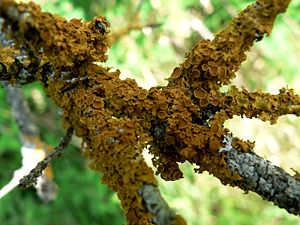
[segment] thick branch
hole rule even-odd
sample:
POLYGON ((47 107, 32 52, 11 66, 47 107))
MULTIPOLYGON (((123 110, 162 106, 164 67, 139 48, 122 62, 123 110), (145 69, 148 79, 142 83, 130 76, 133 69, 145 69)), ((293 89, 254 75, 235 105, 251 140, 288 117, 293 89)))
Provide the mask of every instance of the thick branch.
MULTIPOLYGON (((177 163, 188 161, 199 166, 198 172, 208 171, 216 176, 225 184, 237 185, 247 189, 243 172, 239 175, 234 167, 228 167, 231 151, 225 149, 223 139, 230 133, 223 125, 224 121, 239 113, 240 106, 233 108, 226 95, 219 91, 220 86, 229 83, 242 62, 246 59, 245 54, 255 42, 260 40, 264 34, 269 34, 277 15, 285 11, 289 1, 271 0, 259 0, 248 7, 211 41, 203 41, 198 43, 182 65, 174 70, 166 87, 143 90, 131 79, 121 80, 118 72, 93 64, 92 61, 105 61, 106 57, 105 53, 110 44, 105 19, 100 17, 86 24, 76 19, 68 22, 61 18, 40 12, 39 8, 32 3, 21 7, 11 6, 27 16, 16 16, 20 29, 14 30, 12 36, 28 46, 35 56, 44 63, 40 66, 48 73, 37 76, 44 86, 46 92, 64 112, 65 126, 74 128, 76 134, 84 139, 85 155, 91 159, 91 167, 103 173, 103 181, 113 190, 117 192, 128 219, 134 224, 150 224, 152 216, 144 195, 146 206, 142 204, 140 191, 144 184, 155 186, 156 182, 153 172, 144 162, 141 152, 146 145, 150 145, 150 152, 154 155, 153 162, 157 169, 157 173, 167 180, 175 180, 183 177, 177 163)), ((251 152, 254 144, 235 139, 232 146, 240 152, 251 152)), ((300 99, 291 92, 287 92, 288 100, 300 99)), ((7 4, 0 11, 5 15, 9 1, 2 0, 7 4)), ((297 113, 297 109, 286 111, 284 107, 282 113, 297 113)), ((281 208, 287 205, 280 203, 281 208)), ((275 183, 271 180, 271 186, 275 183)), ((250 93, 244 97, 249 97, 250 93)))
POLYGON ((243 180, 239 182, 238 186, 246 191, 250 190, 257 193, 264 199, 272 202, 280 207, 285 209, 289 212, 296 215, 300 215, 300 180, 296 179, 285 172, 285 171, 278 167, 273 165, 268 161, 258 156, 254 152, 244 153, 240 152, 233 148, 231 148, 228 153, 226 159, 228 169, 239 174, 243 179, 243 180))
POLYGON ((219 148, 217 154, 210 156, 217 164, 221 158, 223 162, 216 167, 212 164, 207 164, 207 156, 205 156, 197 162, 191 158, 190 163, 197 163, 200 167, 195 170, 200 173, 205 170, 217 177, 225 185, 236 186, 246 191, 252 191, 260 195, 264 199, 272 202, 276 205, 287 210, 287 211, 296 215, 300 215, 300 181, 296 176, 292 177, 282 169, 273 165, 268 161, 256 155, 253 151, 243 152, 239 149, 238 151, 234 146, 238 145, 235 140, 230 134, 224 137, 224 147, 219 148), (206 169, 200 168, 205 167, 206 169))

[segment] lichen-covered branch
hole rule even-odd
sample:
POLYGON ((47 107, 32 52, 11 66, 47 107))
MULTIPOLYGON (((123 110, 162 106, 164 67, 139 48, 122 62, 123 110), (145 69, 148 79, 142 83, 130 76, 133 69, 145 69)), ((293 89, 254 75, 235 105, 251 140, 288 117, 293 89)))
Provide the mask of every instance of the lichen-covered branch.
POLYGON ((242 62, 246 60, 246 53, 256 41, 262 40, 265 34, 270 35, 275 20, 279 13, 285 12, 290 1, 266 0, 258 0, 245 9, 239 13, 237 17, 232 20, 227 27, 215 35, 215 39, 198 42, 192 51, 186 54, 186 60, 177 68, 175 68, 169 80, 169 87, 181 85, 180 86, 188 91, 191 96, 193 92, 202 89, 216 98, 219 98, 219 93, 214 93, 210 90, 217 92, 217 87, 230 83, 230 80, 235 77, 235 73, 239 68, 242 62))
MULTIPOLYGON (((76 135, 83 138, 83 148, 85 155, 91 159, 91 167, 103 173, 103 182, 117 193, 130 224, 154 224, 166 208, 152 210, 147 205, 147 199, 155 199, 142 192, 145 188, 157 185, 153 172, 146 164, 142 156, 142 151, 147 145, 153 157, 153 163, 164 180, 175 180, 184 177, 177 164, 187 161, 198 166, 196 172, 207 171, 220 179, 222 183, 255 191, 262 194, 258 189, 244 186, 248 177, 240 169, 233 169, 231 151, 226 150, 227 142, 230 131, 223 126, 224 122, 236 115, 245 115, 275 122, 278 116, 289 114, 300 115, 299 107, 300 97, 291 90, 282 89, 277 96, 258 92, 253 93, 233 87, 226 93, 221 93, 219 89, 223 84, 229 84, 242 63, 246 58, 245 54, 256 41, 260 41, 265 34, 269 35, 277 15, 285 11, 290 1, 270 0, 259 0, 242 11, 225 29, 218 33, 213 40, 200 41, 186 56, 186 60, 179 66, 175 68, 169 79, 168 85, 164 87, 154 87, 148 90, 143 89, 132 79, 120 80, 120 71, 107 68, 93 62, 103 62, 107 59, 106 52, 110 45, 109 24, 103 17, 95 17, 90 23, 79 20, 66 21, 58 16, 41 12, 39 7, 32 3, 19 5, 7 0, 1 0, 0 5, 0 16, 4 20, 2 32, 30 53, 30 61, 39 67, 35 77, 42 83, 47 94, 64 112, 64 124, 66 128, 73 127, 76 135)), ((230 143, 239 154, 248 156, 252 154, 254 144, 233 137, 230 143)), ((1 52, 13 59, 15 52, 9 49, 1 52)), ((278 203, 276 198, 266 198, 283 207, 288 207, 283 203, 278 203)), ((179 223, 180 217, 175 216, 171 223, 179 223)), ((299 210, 286 209, 291 213, 300 214, 299 210)), ((174 213, 167 213, 162 221, 174 213)), ((272 180, 264 179, 272 183, 266 185, 273 185, 272 180)), ((290 198, 287 192, 286 199, 290 198)))
POLYGON ((157 216, 147 211, 142 200, 143 191, 139 191, 146 184, 156 185, 156 181, 151 170, 144 161, 141 154, 143 149, 151 139, 147 134, 143 134, 143 129, 137 118, 124 118, 112 117, 113 113, 109 108, 109 102, 105 102, 108 98, 102 98, 106 95, 113 94, 114 87, 104 86, 109 84, 114 85, 112 78, 118 79, 118 73, 108 73, 107 69, 91 64, 95 61, 104 61, 106 58, 105 51, 109 47, 108 24, 105 19, 101 17, 95 18, 92 22, 86 23, 77 20, 67 21, 59 17, 55 18, 50 14, 41 12, 39 8, 32 3, 18 5, 9 1, 3 1, 1 16, 6 16, 7 9, 13 9, 18 11, 14 14, 26 16, 17 16, 19 20, 14 20, 16 30, 11 30, 11 35, 28 48, 40 62, 38 78, 44 86, 47 94, 65 111, 65 127, 74 127, 77 135, 83 137, 85 154, 92 159, 91 167, 103 173, 103 182, 108 184, 111 189, 117 192, 130 224, 151 224, 152 218, 157 216), (105 103, 108 108, 104 109, 105 103), (27 35, 31 37, 26 39, 27 35))
POLYGON ((235 87, 232 87, 228 92, 226 97, 226 101, 229 102, 227 110, 234 112, 234 115, 240 115, 245 116, 249 118, 255 117, 260 119, 264 121, 270 121, 272 125, 275 124, 279 116, 290 114, 293 114, 300 117, 300 100, 299 96, 295 95, 294 90, 290 89, 283 88, 279 90, 279 94, 274 95, 267 93, 257 92, 253 92, 249 93, 248 91, 244 89, 240 91, 235 87))
POLYGON ((20 187, 25 188, 27 188, 37 183, 37 178, 41 176, 43 172, 49 165, 52 159, 61 155, 61 152, 66 148, 70 141, 73 134, 73 128, 68 128, 66 134, 62 139, 58 146, 51 151, 44 159, 37 164, 35 168, 31 170, 29 174, 23 177, 20 181, 20 187))
POLYGON ((14 40, 8 39, 3 32, 3 25, 4 21, 0 17, 0 76, 0 80, 5 81, 10 80, 10 83, 26 84, 32 82, 36 80, 35 75, 38 69, 37 64, 31 63, 35 60, 29 60, 29 54, 24 48, 24 46, 16 46, 14 40))

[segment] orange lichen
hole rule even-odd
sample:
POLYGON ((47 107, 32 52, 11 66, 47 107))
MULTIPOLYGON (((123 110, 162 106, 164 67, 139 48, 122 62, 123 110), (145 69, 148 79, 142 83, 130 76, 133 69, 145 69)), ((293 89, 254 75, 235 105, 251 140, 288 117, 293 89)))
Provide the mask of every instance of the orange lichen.
POLYGON ((165 119, 168 115, 165 111, 159 111, 157 114, 157 116, 161 119, 165 119))
POLYGON ((213 76, 217 76, 218 74, 218 67, 216 67, 210 66, 209 69, 209 73, 213 76))
POLYGON ((201 67, 201 68, 203 71, 207 71, 209 68, 210 67, 206 64, 202 64, 201 67))
POLYGON ((171 225, 187 225, 187 223, 180 215, 176 215, 176 217, 172 220, 171 225))
POLYGON ((200 98, 205 98, 207 94, 207 92, 202 88, 197 88, 199 89, 195 89, 194 92, 194 96, 197 98, 202 99, 200 98))
POLYGON ((243 141, 236 138, 237 139, 234 139, 232 143, 232 147, 233 147, 242 151, 242 152, 246 152, 250 150, 248 149, 253 149, 255 144, 254 142, 247 141, 243 141))
MULTIPOLYGON (((227 167, 226 159, 227 151, 219 151, 224 145, 224 138, 231 133, 223 126, 224 122, 235 115, 255 117, 275 123, 278 117, 289 113, 300 116, 300 98, 291 89, 281 89, 278 95, 240 90, 233 86, 226 94, 219 91, 222 85, 230 83, 241 64, 246 58, 245 54, 259 37, 270 33, 276 16, 285 10, 289 1, 275 1, 259 0, 240 13, 225 29, 216 34, 215 39, 201 41, 187 54, 184 62, 174 69, 165 87, 154 87, 147 90, 140 88, 133 79, 120 80, 120 71, 112 71, 108 68, 92 63, 106 60, 106 51, 110 45, 108 23, 103 17, 98 17, 87 23, 80 20, 67 21, 55 15, 41 12, 39 7, 33 3, 17 5, 7 0, 3 0, 1 13, 7 13, 7 7, 16 7, 18 13, 23 15, 18 23, 19 30, 13 31, 11 36, 20 44, 28 46, 40 69, 37 77, 43 85, 46 92, 64 112, 64 127, 72 126, 78 136, 82 137, 84 144, 84 154, 91 159, 91 167, 103 173, 102 181, 118 194, 127 217, 131 224, 151 224, 151 216, 144 206, 138 191, 144 183, 157 185, 152 169, 147 166, 142 157, 142 151, 147 145, 153 157, 153 164, 157 169, 157 173, 166 180, 176 180, 184 177, 178 165, 186 161, 199 167, 194 172, 208 171, 220 179, 223 184, 238 185, 242 178, 236 173, 231 172, 227 167)), ((242 152, 252 151, 255 144, 234 137, 231 146, 242 152)), ((16 50, 6 49, 0 52, 8 55, 8 59, 0 58, 9 67, 16 50)))
POLYGON ((142 90, 138 92, 138 99, 141 100, 145 99, 147 96, 147 91, 146 90, 142 90))
POLYGON ((213 151, 217 151, 220 147, 220 143, 219 139, 215 137, 211 137, 210 140, 209 145, 209 149, 213 151))
POLYGON ((180 68, 176 67, 173 72, 172 75, 173 78, 175 79, 179 77, 181 72, 180 68))
POLYGON ((97 100, 93 102, 93 108, 98 109, 104 108, 103 107, 103 101, 99 100, 97 100))
POLYGON ((98 17, 88 23, 79 22, 78 20, 74 20, 68 21, 56 15, 41 12, 40 7, 33 3, 23 4, 18 5, 11 1, 3 1, 2 8, 8 12, 12 4, 19 12, 14 16, 19 16, 18 29, 10 34, 15 34, 14 38, 21 40, 24 44, 29 46, 33 50, 35 55, 44 60, 50 61, 54 65, 57 67, 71 67, 81 61, 105 61, 107 58, 105 53, 109 46, 109 41, 107 33, 101 34, 97 29, 96 23, 100 20, 105 24, 108 24, 106 20, 102 17, 98 17))
POLYGON ((300 101, 299 97, 295 95, 293 89, 281 89, 279 94, 273 95, 266 93, 255 92, 250 94, 247 90, 244 89, 240 92, 236 87, 232 87, 229 91, 227 97, 228 101, 232 100, 228 106, 232 112, 236 115, 244 115, 250 118, 256 117, 264 121, 268 121, 272 124, 276 123, 279 116, 289 114, 294 114, 298 116, 300 115, 299 109, 300 101))

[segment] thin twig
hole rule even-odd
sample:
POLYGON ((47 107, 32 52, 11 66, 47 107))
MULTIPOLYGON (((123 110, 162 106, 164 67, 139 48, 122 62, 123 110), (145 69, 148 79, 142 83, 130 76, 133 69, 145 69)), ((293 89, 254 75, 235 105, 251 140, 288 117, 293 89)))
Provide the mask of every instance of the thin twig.
POLYGON ((47 155, 45 159, 44 159, 36 165, 36 167, 30 171, 30 173, 26 176, 25 176, 20 180, 19 185, 22 188, 27 188, 37 183, 37 178, 41 176, 44 170, 49 164, 52 159, 53 158, 58 157, 67 146, 70 141, 73 134, 73 128, 69 127, 67 131, 65 136, 62 139, 60 143, 51 153, 47 155))

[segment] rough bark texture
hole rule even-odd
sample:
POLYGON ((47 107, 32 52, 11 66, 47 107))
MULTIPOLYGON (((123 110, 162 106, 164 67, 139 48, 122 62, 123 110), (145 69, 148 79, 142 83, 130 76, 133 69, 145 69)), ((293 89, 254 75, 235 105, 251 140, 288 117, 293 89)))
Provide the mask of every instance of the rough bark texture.
POLYGON ((244 180, 240 183, 239 187, 247 191, 250 190, 257 193, 264 199, 272 202, 282 208, 284 208, 289 212, 298 215, 300 214, 300 180, 298 180, 288 174, 281 168, 273 165, 268 161, 258 156, 253 152, 243 153, 233 148, 228 152, 226 159, 228 167, 231 171, 238 173, 244 180))
MULTIPOLYGON (((150 207, 147 202, 157 199, 156 191, 150 193, 146 187, 155 187, 157 183, 152 169, 147 166, 142 156, 143 149, 148 145, 153 158, 153 163, 161 177, 166 180, 176 180, 183 177, 179 164, 186 161, 198 166, 195 172, 207 171, 220 179, 222 183, 240 187, 246 190, 253 190, 292 213, 299 214, 299 205, 293 202, 299 194, 298 183, 295 178, 283 176, 282 180, 294 185, 296 192, 292 192, 281 184, 273 186, 280 181, 279 170, 272 169, 261 162, 257 164, 256 160, 248 160, 247 156, 252 155, 253 143, 234 138, 227 138, 231 132, 224 127, 224 122, 236 115, 259 118, 274 124, 279 116, 287 114, 300 115, 300 97, 294 94, 293 90, 283 88, 278 95, 240 90, 233 86, 227 93, 220 92, 220 87, 233 79, 241 64, 246 58, 246 53, 256 41, 260 41, 265 34, 269 35, 278 14, 285 11, 290 1, 272 0, 258 0, 239 13, 226 28, 216 34, 214 40, 199 41, 187 55, 185 61, 173 70, 166 87, 154 87, 148 90, 139 87, 135 81, 130 79, 123 80, 119 79, 120 71, 114 71, 92 62, 104 62, 107 58, 106 52, 110 45, 109 24, 103 17, 95 17, 90 23, 75 19, 68 21, 58 16, 41 12, 39 7, 34 4, 17 4, 7 0, 0 0, 0 15, 4 20, 2 31, 19 44, 10 48, 3 48, 0 52, 0 70, 7 72, 0 75, 0 79, 17 82, 17 75, 14 70, 14 57, 18 55, 23 46, 27 53, 26 65, 34 65, 38 69, 35 78, 41 82, 47 95, 64 111, 64 126, 74 128, 75 134, 83 139, 84 155, 91 159, 91 168, 104 174, 102 181, 117 193, 130 224, 152 224, 156 221, 170 221, 171 212, 161 213, 168 208, 161 204, 162 208, 150 207), (249 161, 249 172, 243 167, 239 168, 240 158, 244 163, 249 161), (256 176, 254 164, 265 169, 256 176), (277 197, 282 189, 286 199, 277 197), (236 162, 232 161, 236 150, 236 162), (162 214, 167 217, 160 220, 162 214), (274 181, 270 176, 277 177, 274 181)), ((177 215, 170 223, 184 224, 177 215)))

